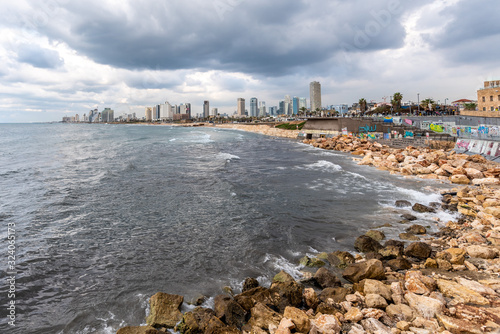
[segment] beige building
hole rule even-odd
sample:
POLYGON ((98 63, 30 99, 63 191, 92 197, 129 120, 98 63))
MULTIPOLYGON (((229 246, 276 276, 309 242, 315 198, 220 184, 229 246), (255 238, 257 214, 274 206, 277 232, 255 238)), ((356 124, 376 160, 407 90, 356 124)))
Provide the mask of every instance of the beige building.
POLYGON ((238 98, 237 103, 237 115, 240 116, 245 116, 245 99, 243 98, 238 98))
POLYGON ((152 121, 152 108, 150 107, 146 107, 145 114, 146 121, 152 121))
POLYGON ((494 117, 500 117, 500 80, 494 81, 484 81, 484 88, 477 90, 478 102, 478 114, 475 116, 494 117))
POLYGON ((310 95, 311 111, 316 111, 317 109, 322 110, 321 93, 321 85, 318 81, 314 81, 310 83, 310 95))

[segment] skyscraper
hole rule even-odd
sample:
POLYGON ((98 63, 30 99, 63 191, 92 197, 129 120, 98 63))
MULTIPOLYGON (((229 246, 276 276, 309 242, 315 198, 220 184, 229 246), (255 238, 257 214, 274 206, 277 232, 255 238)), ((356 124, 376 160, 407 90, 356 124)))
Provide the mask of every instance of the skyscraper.
POLYGON ((306 98, 301 97, 300 99, 299 97, 299 110, 301 110, 303 108, 307 109, 307 103, 306 98))
POLYGON ((209 108, 209 101, 204 101, 203 110, 203 118, 207 118, 209 117, 209 113, 210 109, 209 108))
POLYGON ((299 98, 297 97, 293 97, 293 107, 292 105, 293 114, 296 115, 299 113, 299 98))
POLYGON ((254 97, 250 99, 250 114, 249 116, 253 117, 257 117, 259 116, 258 111, 258 99, 254 97))
POLYGON ((245 116, 245 99, 243 98, 238 98, 237 103, 237 112, 238 116, 245 116))
POLYGON ((310 95, 311 111, 313 112, 317 110, 317 109, 321 110, 322 109, 321 98, 321 86, 319 82, 315 81, 314 81, 310 83, 310 95))
POLYGON ((259 104, 259 116, 264 117, 266 116, 266 105, 265 101, 260 101, 259 104))

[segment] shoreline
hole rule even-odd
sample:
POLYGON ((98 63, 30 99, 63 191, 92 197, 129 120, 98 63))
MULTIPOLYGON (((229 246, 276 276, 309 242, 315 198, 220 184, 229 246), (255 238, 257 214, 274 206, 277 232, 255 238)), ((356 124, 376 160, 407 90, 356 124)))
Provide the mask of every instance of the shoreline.
MULTIPOLYGON (((500 164, 488 161, 480 156, 467 156, 450 151, 414 148, 394 149, 378 143, 343 137, 330 139, 304 140, 305 143, 320 148, 351 153, 358 164, 375 167, 396 174, 451 183, 460 187, 442 193, 442 202, 433 207, 397 200, 396 206, 419 212, 435 212, 437 207, 442 210, 457 211, 463 216, 455 221, 443 222, 439 232, 429 236, 424 226, 415 224, 399 235, 401 240, 387 240, 380 229, 371 230, 354 241, 355 250, 364 254, 354 256, 347 252, 322 253, 316 258, 304 257, 300 263, 316 273, 303 272, 305 277, 297 282, 284 271, 276 275, 270 287, 261 287, 252 277, 245 280, 242 293, 235 296, 230 292, 215 297, 213 309, 198 307, 182 315, 180 308, 183 302, 183 296, 158 293, 150 298, 151 313, 147 319, 148 326, 122 328, 117 333, 164 333, 172 328, 184 334, 213 333, 289 334, 294 333, 393 333, 397 334, 444 333, 500 333, 500 170, 500 164)), ((218 127, 234 129, 287 138, 296 138, 298 131, 275 129, 265 125, 226 124, 218 127)), ((411 214, 402 219, 412 220, 411 214)))

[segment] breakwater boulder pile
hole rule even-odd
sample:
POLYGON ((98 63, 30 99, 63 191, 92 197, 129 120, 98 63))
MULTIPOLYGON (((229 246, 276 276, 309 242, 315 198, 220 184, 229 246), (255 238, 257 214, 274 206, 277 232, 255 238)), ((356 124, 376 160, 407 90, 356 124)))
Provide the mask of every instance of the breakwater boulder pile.
POLYGON ((118 330, 118 334, 155 334, 175 331, 184 334, 220 334, 224 333, 275 334, 309 333, 314 334, 365 334, 500 333, 500 201, 499 166, 479 156, 467 156, 449 151, 413 148, 395 149, 372 142, 342 137, 337 138, 306 141, 317 147, 353 153, 362 165, 370 165, 396 173, 452 182, 459 184, 454 188, 442 191, 441 202, 428 205, 401 200, 395 202, 403 220, 412 223, 398 238, 387 240, 382 228, 371 230, 352 241, 356 252, 338 251, 303 257, 299 262, 303 266, 302 277, 297 280, 284 271, 276 274, 270 286, 261 286, 255 278, 246 278, 241 292, 234 294, 230 288, 214 298, 210 308, 203 298, 194 303, 192 310, 182 313, 183 296, 159 292, 150 298, 150 313, 146 320, 147 326, 127 327, 118 330), (415 223, 418 213, 433 214, 440 210, 459 212, 456 221, 441 222, 439 231, 430 235, 426 227, 415 223), (457 183, 458 174, 463 181, 457 183))

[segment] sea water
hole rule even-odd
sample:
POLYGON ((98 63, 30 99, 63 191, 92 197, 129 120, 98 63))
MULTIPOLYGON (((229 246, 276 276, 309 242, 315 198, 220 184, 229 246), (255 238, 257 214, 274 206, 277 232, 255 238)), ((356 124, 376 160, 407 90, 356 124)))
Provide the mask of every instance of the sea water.
MULTIPOLYGON (((425 204, 440 200, 435 190, 445 186, 432 181, 411 180, 366 166, 358 166, 349 154, 316 149, 297 141, 226 129, 136 125, 78 124, 2 124, 0 128, 0 270, 1 285, 0 333, 114 333, 119 327, 144 325, 150 296, 159 291, 183 295, 186 302, 203 295, 213 299, 227 285, 237 293, 246 277, 255 277, 265 286, 279 270, 285 270, 297 278, 301 277, 299 260, 302 256, 338 250, 354 251, 354 239, 368 230, 389 223, 382 231, 390 238, 395 238, 406 226, 399 224, 401 214, 411 210, 395 208, 395 200, 402 199, 425 204), (11 287, 6 280, 11 276, 8 266, 9 238, 15 234, 15 298, 7 298, 11 287), (9 326, 7 303, 15 299, 15 327, 9 326)), ((416 214, 420 223, 434 230, 453 217, 446 213, 433 214, 416 214)))

